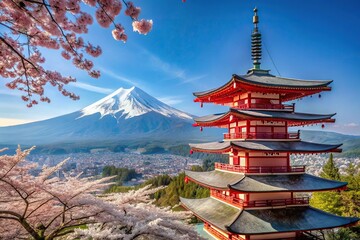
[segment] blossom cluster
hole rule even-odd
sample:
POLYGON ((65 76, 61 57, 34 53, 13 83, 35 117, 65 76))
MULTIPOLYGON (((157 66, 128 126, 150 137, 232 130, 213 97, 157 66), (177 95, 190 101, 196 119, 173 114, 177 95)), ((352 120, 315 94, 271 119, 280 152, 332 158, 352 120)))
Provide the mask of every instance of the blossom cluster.
POLYGON ((83 39, 84 34, 88 33, 89 26, 94 23, 93 16, 85 12, 85 8, 91 7, 95 9, 95 18, 97 23, 104 28, 113 27, 112 34, 115 40, 126 42, 128 38, 121 24, 114 22, 125 4, 125 15, 130 17, 133 22, 133 30, 145 35, 152 29, 152 21, 138 20, 141 9, 132 3, 119 0, 54 0, 34 1, 26 0, 20 1, 0 0, 0 77, 11 80, 6 84, 7 88, 20 90, 23 94, 22 98, 30 108, 39 101, 50 102, 49 98, 45 96, 45 86, 49 84, 57 88, 63 95, 75 100, 80 97, 65 89, 65 85, 77 80, 71 77, 67 77, 56 71, 44 69, 45 58, 41 54, 40 47, 59 50, 62 57, 71 62, 76 67, 87 72, 91 77, 96 78, 100 77, 100 72, 94 69, 94 64, 88 57, 97 57, 101 55, 102 51, 100 46, 95 46, 83 39))
POLYGON ((103 240, 110 239, 135 239, 140 235, 152 236, 158 239, 199 239, 195 230, 183 222, 191 215, 187 212, 173 212, 169 209, 155 206, 149 196, 159 190, 159 188, 152 189, 148 186, 138 190, 125 193, 101 194, 102 190, 110 185, 112 177, 99 179, 83 178, 79 175, 73 176, 63 173, 64 177, 60 178, 58 173, 67 160, 65 160, 53 167, 44 166, 36 176, 33 172, 39 172, 39 167, 37 163, 25 161, 32 148, 24 151, 18 148, 15 155, 0 155, 0 233, 1 239, 95 239, 103 240))

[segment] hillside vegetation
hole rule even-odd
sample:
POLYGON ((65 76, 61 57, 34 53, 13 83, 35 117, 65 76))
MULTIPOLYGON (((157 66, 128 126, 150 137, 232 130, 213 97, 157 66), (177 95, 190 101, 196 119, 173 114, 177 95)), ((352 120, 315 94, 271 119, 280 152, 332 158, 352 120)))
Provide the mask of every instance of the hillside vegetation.
MULTIPOLYGON (((183 172, 173 178, 168 175, 161 175, 148 180, 140 185, 133 187, 115 185, 106 190, 107 193, 114 192, 126 192, 132 189, 138 189, 145 186, 150 185, 154 187, 167 186, 166 188, 159 191, 155 193, 152 197, 156 200, 156 204, 160 206, 169 206, 173 207, 179 204, 179 197, 192 198, 204 198, 209 196, 209 190, 191 182, 185 183, 184 179, 186 174, 183 172)), ((200 166, 193 166, 192 169, 194 171, 201 171, 204 169, 200 166)))
MULTIPOLYGON (((348 167, 345 174, 341 175, 331 154, 327 163, 324 165, 320 176, 327 179, 348 182, 347 189, 343 191, 334 191, 318 192, 314 193, 311 199, 310 204, 315 207, 328 212, 338 215, 348 217, 360 217, 360 168, 351 164, 348 167)), ((326 239, 345 239, 351 240, 360 239, 360 226, 356 226, 349 228, 341 228, 337 231, 331 230, 326 232, 326 239)))

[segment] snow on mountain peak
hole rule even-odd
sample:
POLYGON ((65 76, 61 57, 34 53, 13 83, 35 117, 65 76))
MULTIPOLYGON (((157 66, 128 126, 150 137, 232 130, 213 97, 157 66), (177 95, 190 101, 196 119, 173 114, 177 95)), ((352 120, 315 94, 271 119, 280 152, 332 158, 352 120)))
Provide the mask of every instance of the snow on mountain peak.
POLYGON ((192 117, 188 114, 171 107, 151 96, 142 90, 134 86, 128 89, 120 88, 107 96, 92 104, 82 109, 80 118, 98 113, 100 113, 101 118, 107 115, 112 116, 116 118, 123 118, 127 119, 138 116, 142 115, 149 112, 156 112, 163 115, 167 117, 176 117, 184 119, 192 119, 192 117))

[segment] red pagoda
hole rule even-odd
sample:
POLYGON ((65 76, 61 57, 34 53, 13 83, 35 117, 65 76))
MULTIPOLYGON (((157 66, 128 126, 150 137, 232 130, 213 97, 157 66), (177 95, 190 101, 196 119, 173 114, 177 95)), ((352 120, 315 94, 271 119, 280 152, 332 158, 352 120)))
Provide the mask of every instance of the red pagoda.
POLYGON ((268 70, 260 69, 261 51, 261 35, 258 29, 259 21, 256 8, 253 17, 254 29, 252 35, 252 50, 253 68, 248 71, 246 75, 235 75, 223 86, 207 91, 194 93, 196 102, 222 104, 230 107, 227 112, 196 118, 194 126, 202 127, 219 127, 228 129, 223 141, 195 144, 190 144, 191 151, 224 154, 229 154, 229 164, 215 163, 215 171, 201 172, 186 171, 186 181, 191 181, 210 189, 210 197, 202 199, 189 199, 181 198, 182 205, 193 213, 204 222, 204 230, 217 239, 318 239, 313 234, 315 230, 327 229, 351 225, 356 223, 359 219, 350 217, 342 217, 327 213, 309 206, 309 199, 307 193, 318 191, 340 190, 346 187, 347 183, 325 179, 305 173, 305 166, 290 166, 290 154, 315 154, 333 152, 341 152, 340 144, 334 145, 313 143, 301 141, 299 132, 288 132, 288 127, 330 123, 335 121, 332 114, 318 114, 300 113, 295 111, 295 104, 286 105, 285 102, 331 90, 329 84, 333 81, 312 81, 284 78, 271 75, 268 70))

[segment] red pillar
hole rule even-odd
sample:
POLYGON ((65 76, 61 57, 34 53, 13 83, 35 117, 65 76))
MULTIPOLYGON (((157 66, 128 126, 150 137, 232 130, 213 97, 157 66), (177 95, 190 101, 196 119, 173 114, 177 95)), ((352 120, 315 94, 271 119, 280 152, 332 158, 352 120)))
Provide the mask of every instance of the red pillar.
POLYGON ((245 163, 246 167, 245 165, 246 169, 249 169, 249 152, 245 152, 245 163))

